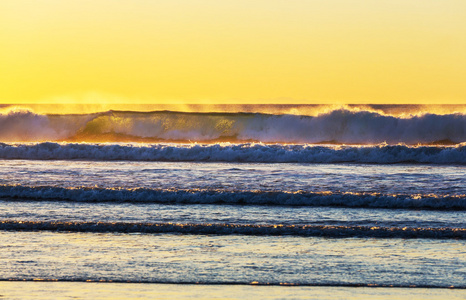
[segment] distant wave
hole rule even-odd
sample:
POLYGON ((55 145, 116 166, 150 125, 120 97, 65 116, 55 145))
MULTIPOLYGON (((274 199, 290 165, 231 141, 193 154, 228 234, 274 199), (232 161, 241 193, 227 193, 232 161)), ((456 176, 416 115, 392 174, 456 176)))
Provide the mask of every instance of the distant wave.
POLYGON ((49 115, 39 114, 26 110, 13 110, 0 114, 0 141, 7 142, 73 141, 78 142, 184 142, 190 141, 205 142, 219 142, 223 141, 238 142, 289 143, 375 144, 383 143, 392 144, 458 144, 466 141, 466 113, 410 115, 406 117, 394 116, 371 110, 357 110, 346 108, 341 108, 313 116, 303 115, 252 113, 195 113, 166 111, 144 112, 114 111, 89 114, 49 115))
POLYGON ((198 190, 155 189, 143 188, 128 189, 92 188, 87 187, 73 188, 68 188, 45 186, 38 186, 34 187, 14 185, 1 185, 0 190, 0 199, 11 200, 58 201, 97 202, 113 202, 179 204, 216 204, 239 205, 270 205, 293 206, 327 206, 401 209, 455 210, 459 211, 466 210, 466 195, 397 194, 335 192, 311 192, 263 191, 248 191, 198 190))
POLYGON ((112 223, 104 222, 59 222, 37 221, 0 221, 0 230, 31 231, 43 230, 48 231, 91 232, 152 233, 174 233, 189 234, 254 235, 260 236, 268 235, 316 236, 336 238, 361 237, 368 238, 418 238, 441 239, 466 239, 466 229, 460 228, 414 228, 352 226, 310 225, 259 225, 237 224, 188 224, 166 223, 136 223, 116 222, 112 223))
POLYGON ((117 160, 140 161, 181 161, 214 162, 249 162, 272 163, 362 163, 380 164, 401 163, 456 164, 466 164, 466 143, 450 146, 423 146, 389 145, 384 144, 372 146, 302 145, 260 144, 253 143, 237 144, 224 143, 218 144, 117 144, 53 143, 49 142, 33 144, 12 144, 0 143, 0 159, 24 159, 47 160, 51 159, 70 160, 99 160, 106 161, 117 160))

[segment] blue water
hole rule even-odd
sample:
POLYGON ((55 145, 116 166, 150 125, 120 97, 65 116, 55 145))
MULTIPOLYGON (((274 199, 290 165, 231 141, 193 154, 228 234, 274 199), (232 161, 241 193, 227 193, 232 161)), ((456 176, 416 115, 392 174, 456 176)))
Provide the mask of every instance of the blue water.
POLYGON ((17 112, 4 115, 2 120, 14 134, 4 134, 0 146, 0 243, 2 247, 0 280, 110 281, 115 282, 235 284, 284 284, 338 286, 454 287, 466 289, 466 149, 466 123, 463 114, 421 115, 404 118, 369 111, 364 113, 339 110, 324 116, 308 116, 257 114, 214 114, 109 112, 97 114, 65 116, 17 112), (395 131, 385 130, 379 135, 364 129, 372 123, 378 126, 394 126, 395 131), (263 144, 257 139, 270 138, 267 142, 286 136, 306 143, 288 144, 280 140, 263 144), (287 123, 295 128, 294 136, 282 134, 276 124, 287 123), (364 145, 346 145, 340 144, 359 135, 364 145), (90 141, 96 137, 108 137, 119 139, 105 144, 90 141), (175 142, 176 137, 183 140, 189 134, 199 142, 175 142), (324 136, 307 133, 322 125, 324 136), (34 122, 41 127, 27 132, 28 122, 34 122), (42 130, 42 134, 34 140, 33 130, 42 130), (75 137, 87 137, 88 142, 77 141, 75 137), (189 133, 189 128, 201 122, 197 129, 189 133), (171 142, 151 140, 170 137, 171 142), (206 137, 217 143, 203 144, 206 137), (233 137, 230 141, 217 141, 227 136, 233 137), (138 135, 145 143, 133 141, 138 135), (413 132, 398 128, 407 125, 413 132), (24 138, 12 141, 15 134, 24 138), (325 140, 327 144, 309 144, 325 140), (127 122, 114 123, 122 118, 127 122))
POLYGON ((4 160, 1 167, 0 205, 3 252, 3 259, 7 266, 0 273, 2 279, 104 280, 138 282, 201 283, 289 283, 305 285, 360 285, 399 286, 466 287, 466 262, 465 249, 466 225, 464 166, 433 165, 294 164, 155 162, 117 162, 70 160, 4 160), (312 202, 316 194, 320 195, 317 203, 312 202))

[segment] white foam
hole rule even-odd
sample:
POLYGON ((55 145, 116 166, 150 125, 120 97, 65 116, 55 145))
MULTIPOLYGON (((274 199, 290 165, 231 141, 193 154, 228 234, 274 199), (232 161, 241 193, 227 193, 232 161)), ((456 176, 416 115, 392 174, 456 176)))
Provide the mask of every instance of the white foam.
POLYGON ((373 111, 338 109, 315 116, 226 113, 136 112, 125 112, 111 111, 97 114, 79 115, 41 115, 26 111, 11 111, 0 115, 0 142, 28 141, 30 142, 73 139, 79 137, 79 140, 95 140, 108 134, 122 136, 126 139, 154 139, 170 141, 209 141, 223 139, 246 141, 293 143, 318 143, 328 141, 339 143, 368 144, 386 143, 391 144, 403 143, 408 144, 427 144, 436 142, 459 143, 466 141, 466 115, 459 113, 443 115, 432 114, 416 115, 405 117, 396 117, 373 111))
POLYGON ((82 188, 64 188, 45 186, 30 187, 26 186, 2 185, 0 189, 0 198, 7 199, 46 201, 56 201, 60 200, 82 202, 119 202, 152 203, 219 204, 242 205, 270 205, 293 206, 325 206, 407 209, 456 210, 466 210, 466 195, 421 195, 364 193, 312 192, 298 192, 274 191, 267 192, 255 191, 189 190, 166 190, 142 188, 130 189, 82 188))
POLYGON ((451 146, 413 146, 399 145, 393 146, 384 144, 372 146, 327 146, 305 145, 288 145, 276 144, 272 145, 251 143, 241 144, 155 144, 151 145, 143 144, 94 144, 72 143, 56 143, 46 142, 34 144, 12 144, 0 143, 0 159, 27 159, 44 160, 53 159, 70 160, 74 159, 91 160, 170 161, 199 161, 222 162, 303 163, 339 163, 343 162, 385 164, 390 163, 417 163, 440 164, 466 164, 466 144, 451 146))
POLYGON ((268 235, 317 236, 337 238, 358 237, 371 238, 418 238, 441 239, 466 239, 466 229, 460 228, 410 228, 366 226, 343 226, 321 225, 283 225, 279 224, 273 225, 231 224, 188 224, 166 223, 130 223, 116 222, 112 223, 102 222, 59 222, 37 221, 0 221, 0 230, 7 230, 36 231, 40 230, 53 231, 92 232, 155 233, 209 234, 229 235, 234 234, 263 236, 268 235))

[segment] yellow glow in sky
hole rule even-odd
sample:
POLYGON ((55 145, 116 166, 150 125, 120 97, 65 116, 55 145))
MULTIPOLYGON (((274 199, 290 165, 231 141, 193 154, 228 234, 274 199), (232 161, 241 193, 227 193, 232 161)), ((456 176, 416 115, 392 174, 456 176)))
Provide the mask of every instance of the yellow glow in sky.
POLYGON ((1 0, 0 5, 0 103, 64 103, 68 102, 109 103, 123 102, 152 103, 455 103, 466 103, 466 0, 239 0, 163 0, 86 0, 74 1, 52 0, 1 0))

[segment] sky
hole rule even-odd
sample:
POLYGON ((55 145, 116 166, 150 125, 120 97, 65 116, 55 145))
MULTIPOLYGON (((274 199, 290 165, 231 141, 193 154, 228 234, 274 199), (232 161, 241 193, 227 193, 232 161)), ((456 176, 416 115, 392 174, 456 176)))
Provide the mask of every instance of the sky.
POLYGON ((74 1, 52 0, 1 0, 0 5, 0 103, 134 103, 173 104, 177 103, 222 104, 226 103, 289 104, 399 103, 430 104, 435 103, 466 104, 466 0, 265 0, 86 0, 74 1))

